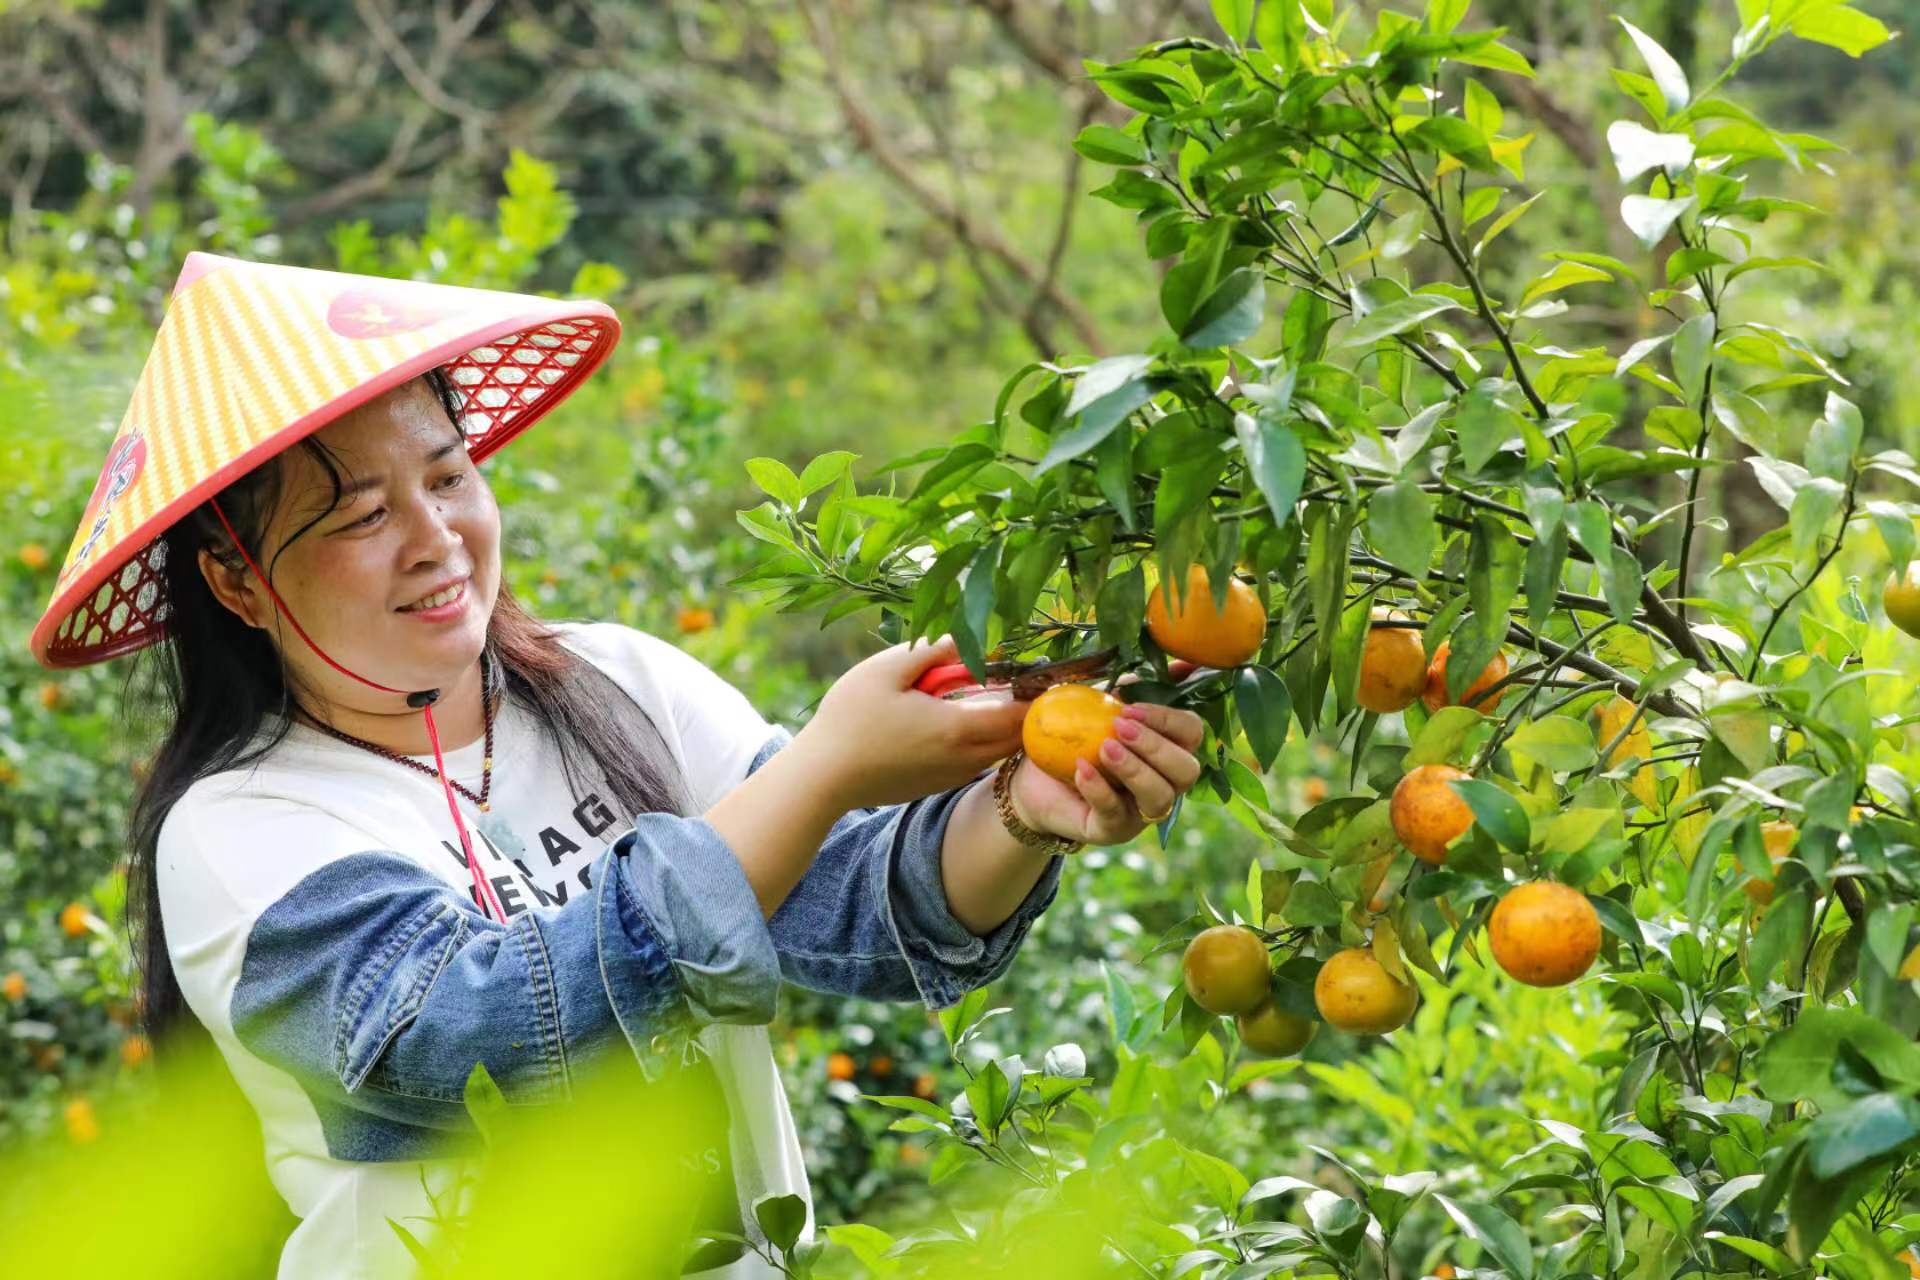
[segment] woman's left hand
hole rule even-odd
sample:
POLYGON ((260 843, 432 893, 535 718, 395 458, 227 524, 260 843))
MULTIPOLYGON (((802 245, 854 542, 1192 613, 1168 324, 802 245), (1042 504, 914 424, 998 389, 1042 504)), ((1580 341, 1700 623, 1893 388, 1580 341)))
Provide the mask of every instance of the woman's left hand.
POLYGON ((1011 781, 1010 792, 1015 815, 1030 828, 1092 845, 1114 845, 1126 842, 1169 813, 1177 798, 1192 788, 1202 771, 1195 752, 1205 737, 1205 721, 1194 711, 1143 702, 1130 704, 1114 724, 1114 732, 1102 743, 1098 769, 1080 761, 1074 784, 1063 783, 1040 770, 1030 758, 1023 758, 1011 781))

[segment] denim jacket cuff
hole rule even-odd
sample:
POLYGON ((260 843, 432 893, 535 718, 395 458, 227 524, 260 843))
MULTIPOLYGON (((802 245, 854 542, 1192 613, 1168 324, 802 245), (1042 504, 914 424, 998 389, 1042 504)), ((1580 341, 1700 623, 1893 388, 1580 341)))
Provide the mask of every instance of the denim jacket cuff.
POLYGON ((1050 857, 1039 879, 1013 914, 986 935, 976 935, 953 914, 947 900, 941 873, 942 849, 953 814, 965 792, 989 775, 983 773, 980 780, 906 805, 889 858, 874 860, 879 873, 887 878, 881 892, 891 928, 909 964, 916 987, 929 1008, 943 1008, 956 1002, 968 991, 992 982, 1005 972, 1036 919, 1055 899, 1064 859, 1050 857))
POLYGON ((626 869, 625 881, 637 901, 638 912, 659 936, 684 989, 692 1015, 699 1021, 762 1025, 774 1017, 780 980, 779 960, 759 902, 734 851, 705 817, 682 817, 664 812, 636 815, 633 828, 615 846, 626 869))

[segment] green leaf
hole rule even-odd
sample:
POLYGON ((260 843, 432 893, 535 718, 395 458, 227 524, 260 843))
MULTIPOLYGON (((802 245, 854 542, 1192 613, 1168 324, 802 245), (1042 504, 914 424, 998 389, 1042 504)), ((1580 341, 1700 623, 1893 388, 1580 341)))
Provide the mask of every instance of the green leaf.
POLYGON ((1415 294, 1382 305, 1353 322, 1342 339, 1342 345, 1368 345, 1415 327, 1434 316, 1446 311, 1463 309, 1454 299, 1428 294, 1415 294))
POLYGON ((1480 712, 1465 706, 1447 706, 1431 715, 1414 740, 1403 760, 1403 766, 1408 770, 1427 764, 1453 762, 1467 737, 1485 718, 1480 712))
POLYGON ((1110 125, 1093 124, 1082 130, 1073 143, 1075 150, 1094 162, 1123 166, 1143 164, 1147 161, 1140 139, 1110 125))
POLYGON ((1212 0, 1212 13, 1228 38, 1236 44, 1245 44, 1251 27, 1255 4, 1254 0, 1212 0))
POLYGON ((1689 134, 1657 133, 1631 121, 1615 121, 1608 127, 1607 138, 1620 180, 1629 181, 1650 169, 1660 168, 1670 177, 1676 177, 1694 160, 1695 144, 1689 134))
POLYGON ((1667 51, 1657 42, 1625 19, 1615 14, 1615 19, 1627 32, 1646 63, 1652 78, 1660 92, 1668 112, 1675 113, 1685 108, 1691 97, 1691 92, 1685 72, 1667 51))
POLYGON ((1690 195, 1681 198, 1665 199, 1636 194, 1623 197, 1620 209, 1622 220, 1643 246, 1651 248, 1669 233, 1674 223, 1694 204, 1695 198, 1690 195))
POLYGON ((1839 481, 1815 476, 1795 492, 1789 512, 1789 526, 1793 551, 1796 558, 1804 559, 1813 554, 1823 533, 1844 499, 1844 487, 1839 481))
POLYGON ((983 1133, 993 1134, 1005 1120, 1014 1100, 1016 1088, 1001 1069, 999 1062, 993 1061, 979 1072, 967 1086, 966 1095, 973 1108, 976 1120, 983 1133))
POLYGON ((1825 1112, 1837 1112, 1851 1103, 1854 1096, 1834 1082, 1834 1065, 1843 1047, 1868 1062, 1886 1087, 1912 1093, 1920 1084, 1920 1047, 1883 1021, 1857 1009, 1813 1005, 1804 1010, 1792 1026, 1768 1040, 1760 1055, 1758 1081, 1767 1097, 1777 1102, 1799 1099, 1811 1100, 1825 1112))
POLYGON ((1181 334, 1181 341, 1190 347, 1209 348, 1229 346, 1242 341, 1257 331, 1264 317, 1264 276, 1258 269, 1243 268, 1230 273, 1195 310, 1181 334))
POLYGON ((1235 677, 1235 704, 1247 738, 1262 771, 1269 769, 1286 741, 1291 713, 1291 699, 1284 683, 1271 669, 1256 665, 1240 667, 1235 677))
POLYGON ((1522 570, 1522 554, 1519 544, 1503 522, 1489 515, 1479 515, 1474 520, 1468 559, 1468 588, 1474 614, 1484 618, 1497 618, 1508 614, 1520 582, 1522 570))
POLYGON ((1521 429, 1520 417, 1483 388, 1476 387, 1460 400, 1453 425, 1460 442, 1462 457, 1469 471, 1480 471, 1506 443, 1519 437, 1521 429))
POLYGON ((801 481, 786 464, 769 457, 755 457, 747 460, 745 466, 750 476, 762 490, 786 507, 797 509, 803 500, 804 494, 801 481))
POLYGON ((1840 1111, 1823 1114, 1811 1124, 1808 1135, 1810 1146, 1810 1168, 1815 1177, 1824 1180, 1835 1178, 1866 1162, 1909 1147, 1920 1134, 1920 1102, 1911 1097, 1878 1092, 1854 1102, 1840 1111))
POLYGON ((1568 555, 1569 535, 1564 524, 1556 522, 1545 535, 1537 535, 1528 547, 1523 575, 1528 605, 1528 623, 1536 631, 1543 626, 1552 613, 1563 567, 1568 555))
POLYGON ((1561 261, 1545 274, 1533 280, 1524 291, 1519 305, 1522 310, 1538 299, 1575 285, 1590 282, 1609 282, 1613 277, 1607 271, 1574 261, 1561 261))
POLYGON ((981 547, 967 569, 961 596, 962 609, 953 631, 957 652, 970 670, 979 673, 983 667, 987 645, 988 621, 994 611, 997 589, 996 582, 1004 537, 997 536, 981 547))
POLYGON ((1512 852, 1525 853, 1531 838, 1530 824, 1524 811, 1513 797, 1495 784, 1482 780, 1469 778, 1450 781, 1449 785, 1471 808, 1479 825, 1503 847, 1512 852))
POLYGON ((753 1204, 755 1218, 767 1240, 783 1253, 790 1251, 797 1242, 806 1225, 807 1211, 805 1200, 800 1195, 767 1195, 753 1204))
POLYGON ((1476 257, 1498 236, 1513 225, 1546 193, 1539 192, 1503 214, 1491 224, 1475 246, 1474 253, 1476 257))
POLYGON ((1412 573, 1416 578, 1423 577, 1428 569, 1435 543, 1435 527, 1432 498, 1413 481, 1403 480, 1375 491, 1368 503, 1367 535, 1370 545, 1386 560, 1412 573))
POLYGON ((1850 474, 1854 455, 1860 447, 1863 431, 1861 414, 1856 406, 1836 393, 1828 392, 1823 416, 1814 423, 1809 431, 1805 452, 1806 467, 1814 475, 1842 481, 1850 474))
POLYGON ((1470 168, 1483 171, 1492 171, 1495 167, 1486 137, 1465 120, 1455 116, 1437 116, 1424 119, 1403 135, 1411 147, 1453 156, 1470 168))
POLYGON ((1534 1280, 1534 1255, 1525 1233, 1515 1221, 1495 1206, 1454 1200, 1445 1196, 1435 1196, 1438 1202, 1461 1230, 1482 1247, 1515 1280, 1534 1280))
POLYGON ((1892 38, 1892 32, 1877 19, 1847 4, 1805 5, 1805 10, 1789 24, 1789 30, 1802 39, 1836 48, 1856 58, 1892 38))
POLYGON ((1276 526, 1284 526, 1292 517, 1306 470, 1306 452, 1298 436, 1264 410, 1257 418, 1244 414, 1235 415, 1235 427, 1242 454, 1257 486, 1266 500, 1276 526))
POLYGON ((1711 312, 1704 312, 1683 323, 1673 336, 1671 357, 1676 381, 1681 388, 1686 402, 1692 404, 1700 402, 1713 354, 1715 319, 1711 312))
POLYGON ((1549 715, 1520 725, 1509 737, 1507 745, 1511 752, 1528 757, 1553 772, 1565 772, 1585 767, 1597 760, 1597 750, 1591 731, 1584 722, 1564 715, 1549 715))

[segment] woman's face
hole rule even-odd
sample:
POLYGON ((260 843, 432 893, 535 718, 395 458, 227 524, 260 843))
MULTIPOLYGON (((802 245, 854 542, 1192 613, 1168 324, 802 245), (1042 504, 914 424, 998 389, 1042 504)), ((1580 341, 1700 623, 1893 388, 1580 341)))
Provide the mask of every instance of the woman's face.
MULTIPOLYGON (((283 484, 256 558, 300 627, 335 661, 369 680, 403 691, 447 687, 474 667, 482 650, 500 579, 498 507, 438 398, 426 382, 415 378, 353 410, 316 433, 341 468, 342 498, 333 506, 334 484, 311 451, 296 447, 282 454, 283 484)), ((255 625, 264 625, 305 689, 318 691, 331 704, 374 714, 404 709, 400 696, 372 690, 326 665, 286 624, 248 569, 215 592, 255 625)), ((203 571, 220 571, 203 552, 203 571)))

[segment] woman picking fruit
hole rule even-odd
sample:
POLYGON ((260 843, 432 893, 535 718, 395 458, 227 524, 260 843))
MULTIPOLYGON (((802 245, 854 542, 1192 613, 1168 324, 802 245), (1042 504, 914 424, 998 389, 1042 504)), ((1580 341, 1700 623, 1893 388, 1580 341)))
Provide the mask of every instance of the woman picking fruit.
MULTIPOLYGON (((1058 843, 1129 840, 1198 779, 1199 717, 1168 707, 1132 707, 1092 769, 1068 784, 1023 764, 996 798, 983 771, 1019 746, 1027 703, 944 703, 912 689, 920 672, 954 654, 950 641, 890 647, 847 671, 798 735, 768 723, 733 686, 672 643, 615 623, 540 623, 504 587, 499 510, 476 464, 564 400, 614 348, 619 324, 604 305, 342 275, 191 254, 31 647, 47 666, 80 666, 155 645, 172 715, 134 812, 132 892, 150 1037, 201 1023, 262 1118, 274 1180, 300 1221, 282 1251, 281 1279, 403 1271, 409 1256, 390 1219, 420 1230, 459 1172, 437 1140, 470 1127, 461 1092, 478 1064, 515 1104, 564 1098, 592 1059, 621 1056, 693 1081, 715 1136, 690 1191, 710 1228, 754 1232, 751 1204, 766 1194, 807 1194, 804 1167, 765 1031, 781 980, 828 992, 944 1006, 1001 974, 1059 883, 1058 843)), ((751 1255, 711 1274, 761 1274, 751 1255)))

